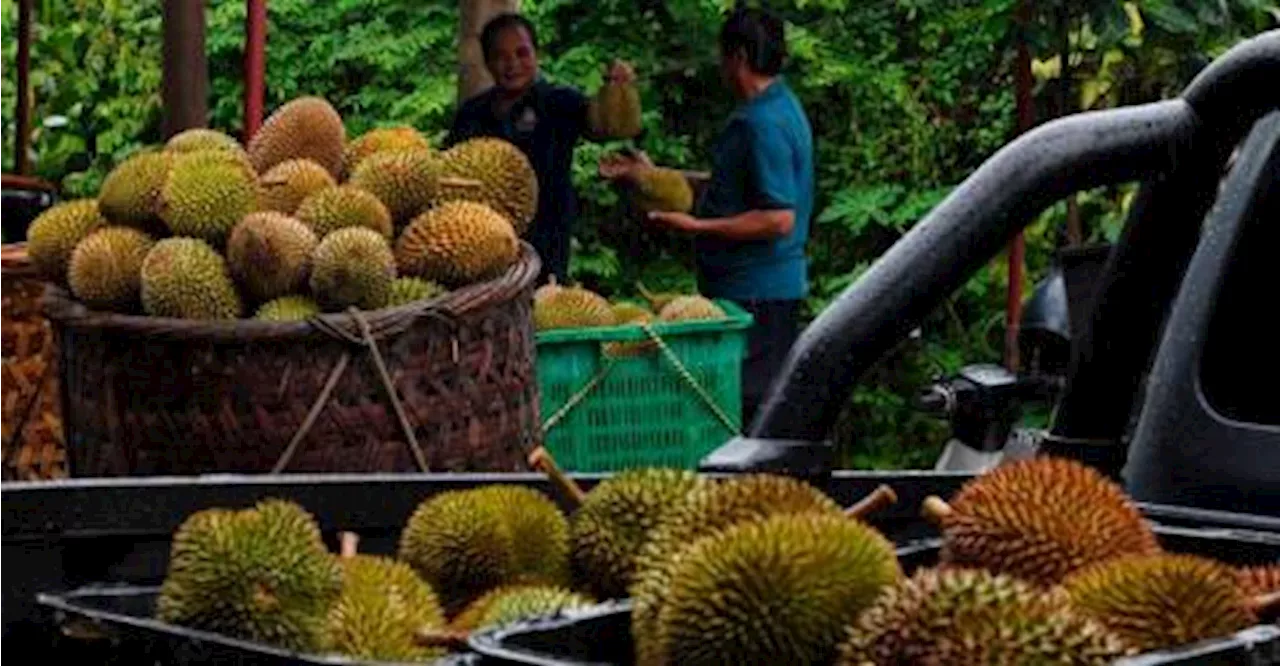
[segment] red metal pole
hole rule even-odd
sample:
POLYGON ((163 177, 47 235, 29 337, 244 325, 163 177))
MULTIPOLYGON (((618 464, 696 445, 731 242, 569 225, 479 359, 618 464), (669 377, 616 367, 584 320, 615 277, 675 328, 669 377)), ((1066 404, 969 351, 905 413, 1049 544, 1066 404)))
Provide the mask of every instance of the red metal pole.
POLYGON ((14 169, 17 174, 26 174, 28 170, 28 150, 31 130, 30 123, 32 109, 31 105, 29 76, 30 72, 30 41, 33 0, 19 0, 17 60, 17 94, 15 152, 14 169))
POLYGON ((263 119, 265 74, 265 45, 267 26, 266 0, 247 0, 244 92, 244 132, 243 141, 247 144, 259 128, 263 119))
MULTIPOLYGON (((1020 230, 1008 247, 1008 277, 1006 307, 1006 331, 1004 355, 1005 366, 1016 372, 1020 364, 1018 342, 1022 312, 1022 287, 1025 247, 1023 234, 1020 230)), ((1030 21, 1030 0, 1020 0, 1017 7, 1016 23, 1019 34, 1017 40, 1017 54, 1015 68, 1015 94, 1019 135, 1034 125, 1034 113, 1031 93, 1032 87, 1031 60, 1026 35, 1030 21)))

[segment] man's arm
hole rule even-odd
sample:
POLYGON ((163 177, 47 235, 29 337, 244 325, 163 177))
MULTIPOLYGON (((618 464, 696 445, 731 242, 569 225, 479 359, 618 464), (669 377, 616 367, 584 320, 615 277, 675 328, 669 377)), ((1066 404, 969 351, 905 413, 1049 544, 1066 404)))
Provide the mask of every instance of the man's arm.
POLYGON ((777 129, 743 122, 741 135, 745 144, 749 189, 748 204, 752 209, 737 215, 721 218, 701 219, 692 227, 695 232, 737 241, 766 240, 786 236, 794 228, 797 185, 791 166, 793 150, 777 129))

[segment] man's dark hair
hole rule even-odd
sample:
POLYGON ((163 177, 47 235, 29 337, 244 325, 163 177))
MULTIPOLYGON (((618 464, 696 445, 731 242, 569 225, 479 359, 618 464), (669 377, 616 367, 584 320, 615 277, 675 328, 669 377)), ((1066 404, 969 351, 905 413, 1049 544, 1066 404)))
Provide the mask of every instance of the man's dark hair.
POLYGON ((719 39, 721 52, 727 55, 741 50, 745 55, 748 66, 755 72, 767 76, 777 75, 781 70, 787 55, 784 23, 780 18, 765 10, 738 6, 727 18, 722 28, 719 39))
POLYGON ((526 30, 535 49, 537 48, 537 37, 535 28, 531 21, 519 13, 502 13, 489 20, 482 29, 480 40, 483 56, 486 62, 489 61, 497 37, 505 29, 516 27, 520 27, 526 30))

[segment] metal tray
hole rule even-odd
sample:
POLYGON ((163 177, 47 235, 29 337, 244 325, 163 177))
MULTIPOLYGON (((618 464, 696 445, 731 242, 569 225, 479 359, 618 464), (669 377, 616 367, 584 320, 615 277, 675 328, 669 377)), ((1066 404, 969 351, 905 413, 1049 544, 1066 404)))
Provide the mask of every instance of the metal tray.
MULTIPOLYGON (((321 664, 332 666, 399 666, 401 662, 366 661, 338 656, 302 654, 278 648, 166 623, 153 619, 158 587, 100 586, 83 588, 64 594, 39 594, 38 602, 52 611, 53 619, 65 633, 76 636, 86 650, 108 644, 112 649, 98 651, 94 663, 144 663, 159 666, 180 666, 199 664, 270 666, 321 664), (102 655, 116 655, 111 662, 102 661, 102 655)), ((460 653, 429 662, 412 662, 417 666, 477 666, 483 663, 481 656, 471 653, 460 653)))
MULTIPOLYGON (((470 641, 471 649, 496 663, 536 666, 631 666, 633 650, 630 632, 630 600, 620 600, 474 634, 470 641)), ((1155 651, 1116 661, 1114 666, 1268 666, 1280 664, 1280 625, 1258 625, 1229 636, 1169 650, 1155 651)), ((1199 528, 1156 524, 1155 529, 1163 546, 1170 551, 1210 556, 1232 564, 1254 564, 1280 560, 1280 534, 1231 528, 1199 528)), ((899 546, 898 555, 904 569, 909 573, 920 567, 936 563, 941 544, 941 539, 930 538, 899 546)))

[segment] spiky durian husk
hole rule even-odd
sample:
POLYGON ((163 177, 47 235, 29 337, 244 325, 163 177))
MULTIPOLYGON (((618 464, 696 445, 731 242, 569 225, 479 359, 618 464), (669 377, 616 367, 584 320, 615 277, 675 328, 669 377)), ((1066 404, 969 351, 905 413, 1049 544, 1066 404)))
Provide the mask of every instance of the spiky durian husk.
POLYGON ((658 642, 648 654, 658 655, 655 663, 689 666, 720 664, 826 664, 833 660, 847 624, 902 575, 893 546, 883 535, 860 521, 841 516, 805 513, 772 516, 763 520, 740 523, 697 541, 681 552, 679 565, 674 568, 667 600, 659 614, 658 631, 649 639, 658 642))
POLYGON ((494 589, 474 601, 453 620, 451 628, 463 631, 479 630, 551 614, 563 609, 584 607, 595 603, 591 598, 563 587, 542 585, 512 585, 494 589))
POLYGON ((968 482, 949 503, 954 512, 943 520, 945 542, 940 556, 943 563, 989 569, 1046 585, 1057 584, 1067 575, 1092 564, 1125 554, 1151 554, 1159 551, 1158 542, 1142 516, 1120 487, 1092 468, 1068 459, 1042 457, 1008 463, 968 482))
POLYGON ((1280 564, 1238 567, 1236 571, 1237 581, 1245 595, 1251 597, 1271 593, 1280 592, 1280 564))
POLYGON ((313 651, 321 646, 327 612, 342 591, 341 567, 326 549, 314 518, 298 505, 283 500, 264 500, 250 509, 239 511, 212 509, 195 513, 182 524, 173 540, 169 569, 157 602, 157 618, 166 622, 299 651, 313 651))
POLYGON ((1073 611, 1061 591, 1050 593, 1012 577, 977 569, 923 569, 893 586, 851 624, 836 666, 888 666, 902 664, 931 664, 939 666, 1014 666, 1024 664, 1067 664, 1083 666, 1106 666, 1121 656, 1135 652, 1103 626, 1073 611))
POLYGON ((498 507, 515 547, 513 581, 534 584, 567 584, 569 580, 569 522, 555 503, 544 493, 527 487, 506 485, 493 485, 480 488, 475 491, 481 499, 498 507))
POLYGON ((726 317, 724 310, 713 301, 698 295, 677 296, 664 306, 659 313, 659 318, 665 321, 683 321, 720 319, 726 317))
POLYGON ((415 638, 421 630, 441 628, 445 623, 445 616, 434 591, 407 565, 387 557, 366 555, 339 558, 343 569, 343 592, 328 613, 325 642, 326 649, 357 659, 388 661, 420 661, 443 655, 444 650, 419 645, 415 638))
POLYGON ((654 634, 659 611, 666 600, 673 568, 677 562, 675 555, 699 538, 735 524, 761 520, 773 515, 810 512, 841 516, 841 509, 836 502, 811 485, 793 478, 768 474, 750 474, 715 483, 704 483, 690 494, 687 501, 670 512, 636 556, 635 576, 629 590, 633 604, 632 629, 638 664, 653 663, 653 656, 644 652, 655 644, 646 638, 654 634))
POLYGON ((533 313, 535 330, 607 326, 615 324, 614 309, 605 298, 594 292, 579 286, 569 286, 550 283, 536 289, 534 296, 533 313))
POLYGON ((585 589, 598 598, 611 598, 625 595, 635 568, 635 556, 650 536, 651 530, 684 501, 695 488, 704 482, 692 471, 658 468, 625 470, 602 482, 591 491, 574 514, 571 524, 571 560, 574 578, 580 588, 585 589))
POLYGON ((1107 626, 1131 645, 1143 651, 1175 647, 1201 640, 1225 636, 1254 624, 1257 620, 1237 582, 1235 572, 1227 566, 1206 558, 1179 554, 1122 557, 1090 567, 1067 578, 1062 585, 1076 608, 1107 626))

